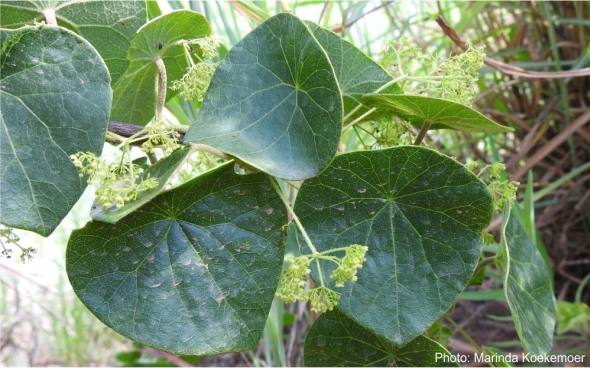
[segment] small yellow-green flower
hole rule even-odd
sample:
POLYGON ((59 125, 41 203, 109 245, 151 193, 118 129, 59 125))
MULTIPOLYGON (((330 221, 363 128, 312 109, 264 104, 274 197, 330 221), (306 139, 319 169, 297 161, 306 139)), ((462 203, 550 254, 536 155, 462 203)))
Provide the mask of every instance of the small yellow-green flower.
POLYGON ((294 257, 289 258, 289 265, 281 280, 281 284, 275 295, 281 298, 286 303, 293 303, 298 300, 307 301, 304 289, 307 283, 307 276, 310 272, 309 265, 311 261, 308 257, 304 256, 294 257))
POLYGON ((348 281, 355 282, 357 278, 356 274, 358 269, 362 268, 362 264, 366 261, 365 254, 369 247, 355 244, 346 248, 344 257, 343 257, 339 266, 330 276, 331 279, 336 279, 335 287, 343 287, 345 282, 348 281))

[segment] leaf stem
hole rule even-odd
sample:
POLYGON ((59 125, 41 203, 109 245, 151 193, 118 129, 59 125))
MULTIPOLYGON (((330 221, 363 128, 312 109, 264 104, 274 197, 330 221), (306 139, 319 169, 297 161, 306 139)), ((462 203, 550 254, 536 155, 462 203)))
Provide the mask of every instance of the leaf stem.
POLYGON ((291 216, 294 222, 295 222, 303 237, 311 251, 313 256, 315 256, 319 253, 311 241, 305 229, 301 223, 298 217, 295 213, 290 204, 288 200, 286 199, 277 183, 271 175, 267 175, 271 184, 276 192, 279 196, 285 205, 291 216))
POLYGON ((431 123, 426 121, 422 124, 422 126, 414 143, 414 145, 420 145, 424 138, 431 125, 431 123))
POLYGON ((158 69, 157 89, 156 92, 157 93, 156 100, 155 119, 156 121, 160 120, 163 108, 166 100, 167 80, 166 68, 164 63, 160 56, 161 55, 157 55, 154 61, 158 69))
POLYGON ((189 150, 189 151, 186 155, 176 167, 173 172, 168 178, 162 187, 163 188, 165 189, 182 169, 182 166, 188 161, 190 157, 196 150, 196 149, 192 144, 189 150))
POLYGON ((286 183, 292 187, 298 190, 300 189, 300 185, 299 185, 296 183, 292 181, 285 179, 283 179, 285 182, 286 183))
POLYGON ((348 124, 341 130, 344 131, 353 126, 375 111, 378 110, 375 108, 371 108, 365 113, 348 124))
MULTIPOLYGON (((404 75, 393 79, 377 89, 376 89, 374 93, 378 93, 382 91, 384 89, 398 82, 399 81, 407 78, 408 77, 404 75)), ((343 118, 343 122, 345 122, 351 118, 363 105, 359 104, 345 116, 343 118)), ((370 113, 371 113, 376 110, 373 108, 368 112, 361 117, 356 119, 352 122, 342 129, 342 131, 344 131, 359 121, 356 121, 365 117, 370 113)))
POLYGON ((48 25, 54 26, 58 26, 56 18, 55 9, 49 8, 44 10, 43 9, 43 14, 48 25))
POLYGON ((218 157, 226 160, 230 160, 234 159, 233 157, 222 152, 210 146, 204 144, 192 143, 191 142, 191 147, 195 149, 196 150, 207 152, 212 154, 218 157))

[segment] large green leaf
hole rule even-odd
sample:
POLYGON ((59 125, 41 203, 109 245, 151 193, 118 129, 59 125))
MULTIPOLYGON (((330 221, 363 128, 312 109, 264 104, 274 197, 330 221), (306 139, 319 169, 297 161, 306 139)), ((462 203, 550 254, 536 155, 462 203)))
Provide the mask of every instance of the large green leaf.
POLYGON ((395 366, 431 367, 438 366, 459 366, 454 357, 442 346, 436 342, 424 336, 419 336, 401 348, 376 335, 337 310, 322 314, 314 323, 306 336, 304 348, 304 365, 321 367, 374 366, 386 367, 395 366))
POLYGON ((163 194, 113 225, 95 221, 72 233, 66 253, 66 267, 71 284, 81 300, 99 319, 122 335, 149 346, 174 353, 205 355, 249 349, 255 346, 261 337, 281 271, 284 251, 282 225, 286 223, 285 208, 264 174, 235 175, 233 163, 228 163, 163 194))
POLYGON ((109 223, 115 223, 121 219, 149 202, 160 193, 167 188, 178 172, 181 166, 189 157, 194 151, 187 147, 176 151, 171 155, 159 161, 153 165, 148 166, 142 174, 140 180, 150 178, 154 178, 158 181, 158 185, 154 188, 141 192, 135 200, 126 203, 122 208, 118 208, 114 205, 104 210, 101 205, 96 202, 93 204, 90 213, 92 218, 109 223))
POLYGON ((336 152, 342 124, 342 99, 334 72, 327 55, 303 22, 291 14, 281 13, 267 20, 245 37, 230 50, 217 69, 197 118, 185 136, 185 141, 208 144, 276 177, 298 180, 315 176, 329 163, 336 152))
MULTIPOLYGON (((341 38, 340 36, 331 31, 325 29, 312 22, 305 22, 328 55, 337 77, 342 92, 344 104, 344 114, 347 115, 354 109, 361 104, 361 98, 363 95, 376 92, 386 84, 392 82, 392 77, 378 64, 366 55, 355 46, 341 38)), ((384 88, 379 93, 402 94, 403 90, 400 86, 394 83, 384 88)), ((367 112, 369 108, 363 107, 353 114, 351 119, 359 116, 367 112)), ((372 115, 368 115, 364 119, 369 120, 372 115)))
POLYGON ((383 110, 391 111, 407 119, 415 125, 421 127, 424 121, 431 123, 430 129, 451 129, 469 132, 475 132, 498 133, 514 131, 513 129, 498 124, 477 111, 459 103, 448 100, 423 96, 391 94, 370 94, 362 97, 363 104, 383 110))
POLYGON ((183 46, 176 43, 181 40, 196 39, 211 35, 211 27, 203 15, 189 10, 178 10, 154 19, 139 29, 132 41, 127 56, 130 61, 128 69, 118 82, 114 86, 113 108, 111 114, 111 119, 129 123, 143 125, 147 124, 154 115, 156 96, 155 88, 158 71, 155 61, 155 57, 161 57, 165 64, 168 83, 166 98, 167 100, 175 96, 179 92, 170 89, 172 81, 180 79, 186 72, 189 65, 183 46))
POLYGON ((2 192, 0 199, 0 221, 6 225, 33 231, 45 236, 49 235, 61 221, 76 202, 86 187, 86 180, 78 177, 78 173, 69 156, 80 151, 92 152, 100 156, 107 127, 111 98, 110 80, 108 70, 99 55, 91 45, 79 36, 65 29, 56 27, 24 27, 16 30, 1 30, 0 35, 2 49, 0 56, 1 73, 0 80, 0 121, 1 125, 0 152, 0 185, 2 192))
POLYGON ((134 34, 146 22, 146 6, 144 1, 90 1, 73 0, 69 1, 7 1, 0 3, 0 26, 10 28, 20 27, 44 19, 43 13, 48 10, 54 10, 58 24, 75 32, 83 37, 94 46, 105 62, 109 70, 113 85, 123 75, 128 65, 126 54, 134 34))
MULTIPOLYGON (((389 149, 349 153, 338 156, 322 174, 304 182, 296 199, 295 210, 316 248, 320 251, 356 244, 369 246, 363 268, 358 271, 358 282, 346 284, 341 290, 342 295, 337 307, 361 325, 398 346, 402 346, 420 335, 454 304, 473 273, 481 251, 482 231, 491 221, 492 201, 486 185, 459 163, 430 149, 413 146, 403 146, 389 149)), ((330 261, 322 265, 323 279, 327 282, 335 267, 330 261)), ((312 268, 312 276, 318 280, 316 268, 312 268)), ((334 283, 330 280, 329 285, 334 289, 334 283)))
POLYGON ((512 313, 518 334, 526 352, 536 355, 546 354, 552 349, 553 337, 556 320, 556 307, 549 273, 545 265, 543 258, 528 236, 522 224, 507 205, 503 218, 501 245, 502 249, 497 260, 497 264, 504 274, 504 288, 508 304, 512 313))

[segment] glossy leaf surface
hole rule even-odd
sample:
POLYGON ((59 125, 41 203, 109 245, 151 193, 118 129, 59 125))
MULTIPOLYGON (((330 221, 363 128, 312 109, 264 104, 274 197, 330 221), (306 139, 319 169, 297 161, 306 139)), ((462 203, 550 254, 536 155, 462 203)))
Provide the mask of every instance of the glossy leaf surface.
POLYGON ((548 272, 543 258, 528 236, 522 224, 507 206, 503 218, 503 227, 501 243, 502 250, 498 257, 497 263, 504 275, 504 289, 507 301, 514 319, 517 332, 526 352, 537 355, 550 353, 553 343, 553 337, 556 321, 556 313, 555 300, 548 272))
POLYGON ((179 10, 153 19, 139 30, 132 40, 127 56, 129 63, 128 69, 118 82, 114 86, 113 107, 110 119, 145 126, 154 115, 156 96, 155 88, 158 71, 155 58, 160 57, 165 65, 168 83, 166 98, 167 100, 176 95, 177 91, 169 89, 172 82, 181 78, 189 66, 183 45, 175 44, 181 40, 202 38, 211 35, 211 27, 203 15, 189 10, 179 10))
MULTIPOLYGON (((363 268, 358 271, 358 281, 338 289, 342 294, 337 307, 361 325, 398 346, 402 346, 420 335, 452 306, 471 277, 479 258, 482 242, 481 231, 491 222, 492 202, 487 187, 461 164, 430 149, 412 146, 404 146, 389 149, 349 153, 338 156, 322 174, 304 182, 296 199, 295 210, 319 252, 358 243, 369 247, 363 268)), ((334 268, 330 261, 322 265, 324 281, 330 280, 329 285, 335 288, 329 277, 334 268)), ((317 283, 317 272, 312 265, 312 274, 317 283)))
POLYGON ((424 336, 419 336, 401 348, 394 345, 390 342, 376 335, 337 310, 322 314, 314 323, 306 335, 304 350, 304 364, 308 366, 329 367, 340 367, 357 366, 361 367, 376 366, 381 367, 400 366, 429 367, 442 366, 459 366, 459 364, 451 362, 451 354, 442 346, 436 342, 424 336))
POLYGON ((69 156, 80 151, 101 154, 108 121, 111 98, 110 78, 106 66, 96 51, 89 43, 70 31, 55 27, 24 27, 14 30, 1 30, 0 37, 2 42, 0 88, 0 138, 0 185, 2 192, 0 199, 1 222, 6 225, 29 230, 47 236, 53 231, 77 201, 86 187, 86 180, 80 178, 69 156))
MULTIPOLYGON (((347 115, 360 104, 362 95, 376 92, 386 84, 392 81, 392 77, 378 64, 356 47, 333 32, 323 28, 312 22, 305 22, 326 52, 334 69, 342 92, 344 104, 344 115, 347 115)), ((380 93, 399 94, 403 93, 402 87, 394 83, 380 91, 380 93)), ((351 116, 352 118, 357 117, 367 112, 369 109, 364 106, 351 116)), ((368 115, 365 119, 369 118, 373 115, 368 115)))
POLYGON ((452 129, 461 131, 472 132, 500 133, 513 131, 513 129, 498 124, 477 111, 459 103, 443 99, 421 96, 390 94, 372 94, 361 97, 363 104, 379 109, 391 111, 407 119, 415 125, 421 127, 424 121, 432 123, 430 129, 452 129))
POLYGON ((281 13, 267 20, 245 37, 230 50, 217 69, 198 115, 185 137, 185 141, 207 144, 236 157, 250 165, 277 177, 298 180, 315 176, 328 164, 336 152, 342 121, 342 99, 334 72, 327 55, 303 22, 291 14, 281 13))
POLYGON ((263 173, 244 176, 234 174, 233 162, 206 173, 160 196, 113 225, 95 221, 72 233, 66 253, 66 267, 71 284, 81 300, 101 321, 121 334, 143 344, 177 354, 207 355, 250 349, 256 345, 262 334, 282 267, 284 248, 281 228, 286 222, 285 208, 263 173))
POLYGON ((122 208, 118 209, 114 205, 105 210, 100 205, 95 202, 91 209, 91 217, 97 220, 109 223, 115 223, 124 217, 146 204, 167 188, 178 172, 179 167, 188 157, 193 152, 188 148, 183 148, 175 152, 171 155, 157 162, 156 164, 148 166, 142 174, 141 179, 153 178, 157 179, 158 183, 157 187, 140 193, 137 199, 126 203, 122 208))
POLYGON ((58 25, 68 28, 84 38, 93 45, 102 57, 109 70, 113 84, 123 75, 128 65, 126 54, 134 34, 146 20, 146 6, 144 1, 74 1, 3 1, 0 5, 0 27, 14 28, 45 19, 43 12, 50 10, 54 11, 58 25))

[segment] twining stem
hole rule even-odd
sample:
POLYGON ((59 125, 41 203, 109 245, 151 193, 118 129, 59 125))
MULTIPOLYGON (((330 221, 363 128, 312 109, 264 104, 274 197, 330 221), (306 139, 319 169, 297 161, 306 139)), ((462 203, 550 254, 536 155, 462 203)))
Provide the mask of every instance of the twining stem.
POLYGON ((280 188, 272 176, 267 175, 270 182, 274 189, 281 199, 289 212, 293 220, 296 224, 308 246, 314 256, 319 253, 311 241, 305 229, 301 223, 298 217, 293 210, 289 202, 285 197, 282 192, 280 188))
POLYGON ((159 54, 154 60, 154 61, 158 69, 157 89, 155 116, 155 120, 158 121, 160 120, 163 109, 166 99, 167 81, 167 77, 165 65, 159 54))
POLYGON ((420 145, 424 138, 431 125, 431 123, 426 121, 424 121, 422 126, 414 143, 414 145, 420 145))
POLYGON ((473 274, 475 275, 476 274, 482 270, 484 268, 489 265, 494 263, 497 257, 498 256, 494 256, 486 258, 479 262, 473 274))
POLYGON ((451 318, 447 315, 445 315, 445 317, 449 323, 451 323, 463 337, 476 349, 479 354, 483 354, 482 350, 477 344, 460 326, 451 318))

